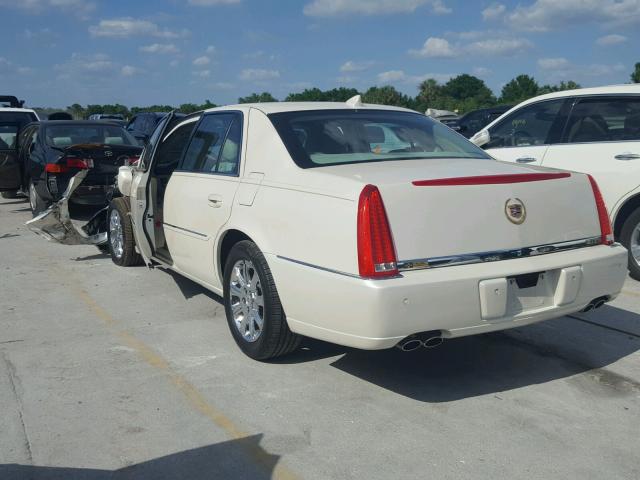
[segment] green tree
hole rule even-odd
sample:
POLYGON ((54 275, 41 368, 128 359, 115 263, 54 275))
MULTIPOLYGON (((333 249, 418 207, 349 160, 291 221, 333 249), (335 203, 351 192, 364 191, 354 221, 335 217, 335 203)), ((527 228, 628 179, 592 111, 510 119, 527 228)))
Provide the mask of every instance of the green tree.
POLYGON ((632 83, 640 83, 640 62, 635 64, 634 69, 630 76, 632 83))
POLYGON ((259 94, 257 93, 252 93, 251 95, 244 97, 240 97, 237 102, 241 104, 248 103, 258 103, 275 102, 279 101, 269 92, 264 92, 259 94))
POLYGON ((310 89, 306 89, 302 92, 298 93, 290 93, 284 100, 288 102, 301 101, 324 101, 324 93, 318 88, 315 87, 310 89))
POLYGON ((75 119, 83 119, 85 115, 85 111, 83 107, 79 104, 75 103, 68 107, 67 108, 67 109, 75 119))
POLYGON ((544 85, 538 89, 538 95, 560 91, 576 89, 581 88, 579 84, 571 80, 567 81, 562 81, 557 85, 544 85))
POLYGON ((419 92, 415 100, 416 108, 421 111, 424 111, 428 108, 434 108, 439 109, 444 108, 444 99, 445 95, 443 91, 443 87, 434 79, 430 78, 425 80, 418 85, 419 92))
POLYGON ((510 81, 502 88, 501 97, 501 103, 518 103, 532 97, 538 95, 539 90, 539 86, 533 77, 526 75, 519 75, 510 81))
POLYGON ((413 106, 411 99, 391 86, 385 86, 381 87, 373 86, 366 91, 363 96, 362 99, 364 103, 399 106, 409 108, 413 106))
POLYGON ((472 104, 476 104, 475 108, 486 107, 495 104, 496 99, 491 91, 482 80, 474 76, 467 74, 461 74, 449 80, 442 88, 442 93, 458 102, 466 102, 472 104))
POLYGON ((181 104, 178 108, 179 111, 186 114, 192 113, 201 110, 200 106, 193 103, 184 103, 186 104, 181 104))
POLYGON ((345 102, 351 98, 359 94, 358 90, 354 88, 338 87, 340 88, 335 88, 323 92, 323 101, 340 102, 345 102))

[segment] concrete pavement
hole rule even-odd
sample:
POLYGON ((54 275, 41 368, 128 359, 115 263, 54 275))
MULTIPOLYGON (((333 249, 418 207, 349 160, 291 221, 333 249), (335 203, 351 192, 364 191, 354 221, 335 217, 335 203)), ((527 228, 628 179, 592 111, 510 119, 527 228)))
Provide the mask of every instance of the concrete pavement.
POLYGON ((506 332, 449 341, 437 349, 405 353, 397 351, 365 352, 308 340, 298 353, 272 363, 255 363, 241 354, 230 337, 220 299, 192 282, 160 269, 118 268, 94 247, 71 247, 48 243, 23 227, 30 215, 26 201, 0 200, 0 479, 53 478, 96 480, 111 478, 173 479, 252 478, 359 479, 417 478, 476 479, 548 478, 640 479, 638 436, 640 429, 640 283, 628 279, 622 296, 600 310, 506 332))

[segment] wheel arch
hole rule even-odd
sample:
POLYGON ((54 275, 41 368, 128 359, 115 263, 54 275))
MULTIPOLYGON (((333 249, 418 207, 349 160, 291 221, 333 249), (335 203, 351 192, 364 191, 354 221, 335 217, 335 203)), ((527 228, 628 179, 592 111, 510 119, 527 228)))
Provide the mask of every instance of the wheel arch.
POLYGON ((217 272, 222 286, 223 285, 224 269, 229 253, 235 244, 241 241, 248 240, 254 243, 256 243, 253 238, 243 231, 235 228, 229 228, 221 234, 218 244, 216 255, 217 263, 217 272))
POLYGON ((613 227, 614 233, 614 237, 618 239, 622 231, 623 225, 626 220, 636 209, 640 208, 640 193, 638 193, 625 200, 624 204, 619 208, 616 214, 613 227))

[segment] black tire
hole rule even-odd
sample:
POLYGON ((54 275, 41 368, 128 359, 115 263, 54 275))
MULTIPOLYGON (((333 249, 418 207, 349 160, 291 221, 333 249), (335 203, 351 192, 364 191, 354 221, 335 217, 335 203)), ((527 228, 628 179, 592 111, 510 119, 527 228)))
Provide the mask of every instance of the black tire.
POLYGON ((48 208, 48 204, 40 195, 37 191, 35 185, 31 179, 29 183, 28 197, 33 217, 37 216, 48 208))
POLYGON ((135 240, 127 203, 123 198, 117 198, 111 201, 108 211, 107 222, 108 249, 112 260, 116 265, 123 267, 135 266, 143 263, 142 257, 135 251, 135 240), (121 226, 121 237, 120 241, 112 241, 112 230, 111 226, 112 216, 117 215, 121 226), (116 250, 116 246, 120 245, 121 242, 122 251, 116 250))
POLYGON ((13 199, 18 198, 18 190, 11 190, 13 191, 8 191, 0 192, 0 195, 5 199, 13 199))
POLYGON ((246 240, 236 243, 231 250, 227 259, 224 271, 224 302, 227 321, 234 340, 245 354, 255 360, 267 360, 290 353, 297 349, 302 338, 289 329, 272 274, 263 254, 253 242, 246 240), (231 278, 234 266, 240 260, 250 261, 254 268, 259 280, 264 301, 263 318, 263 326, 259 335, 255 341, 251 342, 244 338, 234 321, 231 304, 231 278))
POLYGON ((631 251, 632 241, 636 244, 640 243, 640 233, 636 229, 640 224, 640 207, 630 214, 628 218, 625 221, 622 228, 620 236, 620 241, 629 251, 629 255, 628 266, 631 277, 640 281, 640 260, 634 259, 631 251))

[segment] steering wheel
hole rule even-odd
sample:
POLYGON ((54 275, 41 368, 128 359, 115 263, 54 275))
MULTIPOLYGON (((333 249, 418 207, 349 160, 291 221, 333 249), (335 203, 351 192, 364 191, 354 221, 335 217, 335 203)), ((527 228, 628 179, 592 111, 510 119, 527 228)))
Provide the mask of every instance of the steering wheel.
POLYGON ((530 146, 534 144, 534 139, 532 135, 527 132, 522 130, 518 130, 512 134, 513 142, 513 146, 530 146))

